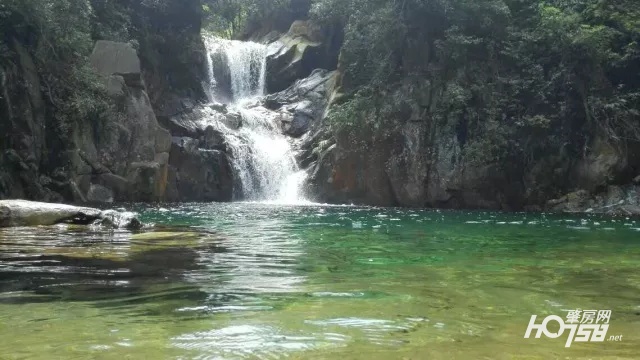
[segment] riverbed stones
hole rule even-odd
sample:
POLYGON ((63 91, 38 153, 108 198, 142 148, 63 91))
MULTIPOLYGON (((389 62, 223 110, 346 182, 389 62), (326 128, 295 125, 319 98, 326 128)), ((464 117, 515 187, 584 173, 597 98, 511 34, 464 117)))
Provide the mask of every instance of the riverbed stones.
POLYGON ((99 221, 98 219, 95 224, 113 228, 117 229, 122 228, 130 230, 138 230, 142 228, 143 224, 137 218, 135 213, 129 212, 121 212, 113 210, 107 210, 102 212, 101 212, 99 221))

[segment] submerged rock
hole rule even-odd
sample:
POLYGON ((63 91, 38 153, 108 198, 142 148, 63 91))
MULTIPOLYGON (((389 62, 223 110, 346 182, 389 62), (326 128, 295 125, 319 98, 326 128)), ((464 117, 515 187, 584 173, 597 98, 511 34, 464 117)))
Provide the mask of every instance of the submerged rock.
POLYGON ((45 203, 20 200, 2 200, 0 203, 0 227, 41 226, 47 226, 59 224, 64 224, 87 225, 95 224, 107 226, 115 228, 138 229, 142 227, 142 223, 137 219, 133 213, 122 213, 111 210, 105 211, 93 208, 72 206, 73 205, 45 203))
POLYGON ((107 227, 111 227, 116 229, 120 228, 132 230, 137 230, 142 228, 143 224, 136 218, 136 214, 131 212, 121 212, 113 210, 107 210, 100 213, 100 219, 93 224, 97 225, 101 225, 107 227))

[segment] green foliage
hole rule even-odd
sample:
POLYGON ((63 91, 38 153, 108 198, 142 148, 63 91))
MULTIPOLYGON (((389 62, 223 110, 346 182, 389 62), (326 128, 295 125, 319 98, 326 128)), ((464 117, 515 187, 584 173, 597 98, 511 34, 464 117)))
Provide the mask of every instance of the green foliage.
POLYGON ((343 128, 349 128, 355 131, 368 128, 367 120, 375 115, 375 102, 371 95, 364 91, 357 93, 347 102, 334 106, 331 110, 331 117, 334 121, 333 124, 338 125, 343 128))
POLYGON ((93 9, 93 14, 91 18, 92 28, 92 37, 95 39, 118 41, 129 41, 131 37, 129 30, 131 26, 131 10, 124 1, 116 0, 91 0, 91 4, 93 9))
MULTIPOLYGON (((35 63, 43 87, 42 91, 52 109, 51 113, 61 134, 66 133, 76 122, 89 118, 97 121, 110 116, 113 108, 102 83, 95 73, 89 68, 88 57, 93 47, 92 30, 93 8, 88 0, 0 0, 0 47, 13 50, 16 42, 25 46, 35 63)), ((0 60, 4 66, 11 66, 17 61, 12 51, 8 51, 0 60)))
POLYGON ((458 129, 466 152, 473 153, 480 163, 505 163, 515 159, 526 165, 543 156, 565 152, 581 153, 589 140, 597 134, 604 134, 611 142, 640 141, 640 10, 633 0, 608 1, 600 0, 577 1, 567 0, 528 1, 516 0, 316 0, 312 9, 314 19, 323 24, 341 23, 345 29, 345 41, 341 56, 343 81, 341 87, 347 99, 333 110, 330 117, 335 129, 353 127, 355 118, 371 129, 392 132, 403 122, 419 120, 434 125, 424 129, 458 129), (374 111, 398 102, 397 91, 401 91, 406 99, 421 106, 422 110, 392 112, 374 111))
POLYGON ((252 23, 263 23, 274 17, 280 12, 286 11, 290 4, 290 0, 204 0, 203 8, 207 21, 206 27, 208 31, 220 36, 230 38, 235 37, 244 30, 252 23))

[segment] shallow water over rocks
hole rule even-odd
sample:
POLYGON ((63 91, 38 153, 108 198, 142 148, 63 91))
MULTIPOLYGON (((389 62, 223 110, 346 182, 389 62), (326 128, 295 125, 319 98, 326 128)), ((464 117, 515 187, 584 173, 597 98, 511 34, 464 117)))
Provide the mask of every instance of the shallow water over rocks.
POLYGON ((342 359, 611 358, 635 358, 640 351, 640 300, 640 246, 640 221, 632 219, 582 215, 578 216, 431 211, 312 205, 291 207, 253 203, 185 204, 170 208, 131 205, 126 208, 140 213, 142 221, 156 226, 138 231, 67 226, 4 229, 0 231, 0 353, 11 358, 47 359, 96 358, 107 359, 138 358, 253 359, 342 359), (566 309, 612 309, 609 335, 623 335, 622 342, 576 343, 567 350, 562 339, 523 339, 531 314, 564 316, 566 309))

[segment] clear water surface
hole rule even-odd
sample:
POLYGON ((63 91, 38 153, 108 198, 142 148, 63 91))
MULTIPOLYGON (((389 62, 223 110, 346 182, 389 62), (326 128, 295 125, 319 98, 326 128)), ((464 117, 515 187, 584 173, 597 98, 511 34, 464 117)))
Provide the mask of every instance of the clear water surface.
POLYGON ((533 214, 511 214, 320 206, 286 206, 235 203, 231 204, 187 204, 166 208, 133 205, 125 207, 139 212, 143 221, 157 225, 138 233, 64 226, 0 230, 0 359, 516 359, 640 359, 640 221, 635 219, 533 214), (566 350, 563 339, 523 339, 531 314, 563 316, 566 309, 612 309, 609 335, 624 335, 621 342, 576 343, 566 350))

